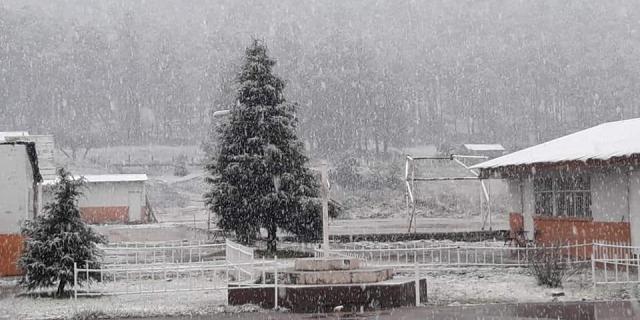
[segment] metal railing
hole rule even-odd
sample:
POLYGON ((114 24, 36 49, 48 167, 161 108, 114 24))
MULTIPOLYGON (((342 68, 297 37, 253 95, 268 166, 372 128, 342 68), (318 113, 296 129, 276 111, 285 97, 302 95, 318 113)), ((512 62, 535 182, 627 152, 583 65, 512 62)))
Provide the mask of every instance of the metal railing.
POLYGON ((82 267, 78 267, 77 263, 74 263, 74 298, 82 296, 101 296, 135 294, 147 294, 188 291, 214 291, 227 290, 233 284, 252 287, 256 286, 260 287, 269 286, 267 283, 237 282, 230 275, 231 271, 240 268, 256 267, 259 263, 264 269, 270 266, 275 270, 278 266, 273 262, 255 262, 231 264, 224 261, 216 263, 211 262, 185 265, 181 264, 131 265, 114 268, 110 267, 93 268, 86 264, 82 267), (80 278, 87 279, 82 288, 78 286, 80 278))
MULTIPOLYGON (((404 268, 411 267, 416 263, 423 267, 488 267, 492 266, 501 267, 525 267, 530 265, 529 259, 536 250, 554 248, 561 250, 564 261, 571 264, 578 263, 584 263, 589 261, 590 243, 577 243, 561 246, 543 246, 515 247, 505 246, 503 242, 465 243, 423 242, 385 243, 358 243, 348 244, 331 250, 332 255, 362 258, 370 265, 404 268)), ((316 256, 322 256, 322 250, 316 249, 316 256)))
POLYGON ((233 265, 236 272, 236 278, 246 280, 253 280, 254 274, 254 269, 252 264, 247 265, 248 261, 250 263, 254 262, 254 249, 240 244, 230 240, 226 238, 225 245, 225 260, 229 265, 233 265))
POLYGON ((593 244, 592 261, 592 265, 593 285, 596 286, 602 284, 627 284, 640 283, 640 247, 634 247, 627 243, 597 242, 593 244))
POLYGON ((128 243, 118 243, 105 245, 100 247, 103 251, 102 264, 113 265, 123 264, 127 265, 169 263, 184 263, 214 261, 220 260, 224 258, 225 245, 217 243, 209 243, 202 241, 170 241, 172 242, 128 243))

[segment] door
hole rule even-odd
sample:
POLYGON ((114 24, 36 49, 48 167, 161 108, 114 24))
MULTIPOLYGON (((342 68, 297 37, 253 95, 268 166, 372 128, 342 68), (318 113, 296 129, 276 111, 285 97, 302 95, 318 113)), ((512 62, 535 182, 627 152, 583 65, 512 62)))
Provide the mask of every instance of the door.
POLYGON ((640 171, 632 171, 629 175, 629 200, 629 216, 631 236, 632 246, 636 247, 640 247, 640 171))
POLYGON ((137 222, 142 221, 142 215, 141 211, 142 205, 141 206, 142 197, 142 193, 138 191, 129 191, 128 196, 128 211, 129 221, 135 221, 137 222))

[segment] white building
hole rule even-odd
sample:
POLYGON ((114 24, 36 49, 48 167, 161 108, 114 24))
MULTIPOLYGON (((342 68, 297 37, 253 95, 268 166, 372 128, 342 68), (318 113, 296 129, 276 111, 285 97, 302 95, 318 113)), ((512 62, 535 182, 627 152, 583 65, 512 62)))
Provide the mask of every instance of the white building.
POLYGON ((38 167, 38 160, 34 143, 24 142, 5 142, 0 144, 0 276, 16 275, 20 273, 15 263, 20 255, 23 243, 23 239, 20 234, 22 221, 33 218, 38 210, 38 183, 42 181, 38 167))
MULTIPOLYGON (((84 175, 86 182, 86 186, 82 191, 83 195, 79 198, 79 206, 82 217, 85 222, 97 224, 114 223, 144 223, 150 221, 150 214, 147 207, 145 183, 148 179, 146 174, 107 174, 105 175, 84 175)), ((45 187, 45 202, 51 199, 51 195, 45 187)), ((56 181, 47 181, 46 184, 50 185, 56 181)))
POLYGON ((600 241, 627 242, 640 247, 640 118, 606 123, 497 158, 471 167, 480 170, 481 178, 502 178, 507 180, 509 187, 510 226, 514 229, 523 229, 528 238, 541 242, 585 242, 600 241))

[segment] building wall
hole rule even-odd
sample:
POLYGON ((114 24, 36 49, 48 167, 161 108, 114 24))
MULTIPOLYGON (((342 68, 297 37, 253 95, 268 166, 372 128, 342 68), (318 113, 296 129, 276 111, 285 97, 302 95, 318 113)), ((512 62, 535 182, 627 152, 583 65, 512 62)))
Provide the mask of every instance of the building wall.
POLYGON ((16 263, 21 254, 23 246, 23 238, 20 234, 21 226, 23 221, 33 216, 33 171, 25 145, 0 145, 0 276, 13 276, 21 273, 16 263))
POLYGON ((20 233, 20 223, 33 215, 33 177, 32 170, 25 145, 0 145, 0 234, 13 234, 20 233))
POLYGON ((592 216, 594 221, 615 222, 629 222, 628 207, 628 173, 617 170, 608 170, 592 173, 591 178, 592 216))
POLYGON ((23 237, 18 234, 0 234, 0 277, 7 276, 16 276, 21 274, 21 270, 17 267, 17 262, 22 252, 24 241, 23 237))
POLYGON ((509 212, 519 213, 523 215, 524 228, 529 239, 550 243, 553 239, 573 242, 594 241, 631 242, 631 236, 635 233, 634 243, 640 246, 640 171, 629 172, 624 169, 611 169, 594 171, 591 175, 592 218, 556 217, 538 216, 535 212, 535 199, 533 189, 533 177, 525 177, 518 179, 512 179, 508 182, 509 186, 509 212), (522 203, 518 203, 518 198, 522 199, 522 203))
POLYGON ((527 239, 534 240, 534 233, 535 229, 533 217, 536 215, 535 210, 535 200, 533 188, 533 179, 529 177, 522 179, 522 188, 523 192, 522 197, 522 204, 524 219, 524 223, 527 239))
POLYGON ((640 247, 640 170, 634 170, 629 173, 629 207, 630 217, 629 217, 631 232, 631 240, 633 245, 640 247))
MULTIPOLYGON (((87 183, 82 195, 78 201, 82 217, 85 222, 98 224, 109 223, 146 222, 147 220, 145 201, 145 185, 143 181, 137 181, 133 182, 93 182, 87 183), (140 208, 140 212, 136 213, 130 210, 131 201, 138 201, 136 206, 140 208)), ((52 193, 47 191, 44 202, 52 201, 52 193)))

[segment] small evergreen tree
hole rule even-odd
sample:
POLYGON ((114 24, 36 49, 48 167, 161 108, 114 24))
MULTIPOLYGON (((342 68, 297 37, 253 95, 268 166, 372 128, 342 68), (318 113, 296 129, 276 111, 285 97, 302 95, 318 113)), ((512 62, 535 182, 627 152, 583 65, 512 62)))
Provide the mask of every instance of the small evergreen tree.
POLYGON ((319 192, 319 183, 306 166, 308 161, 302 144, 297 137, 296 105, 286 102, 283 92, 285 83, 271 72, 276 62, 268 57, 266 47, 256 39, 247 50, 245 60, 238 78, 239 86, 236 105, 231 109, 229 122, 220 128, 220 143, 218 152, 206 167, 212 175, 207 181, 212 185, 211 191, 205 195, 207 205, 219 218, 218 224, 222 229, 234 231, 240 242, 247 243, 254 241, 261 227, 268 232, 267 250, 274 253, 276 249, 276 234, 278 227, 307 239, 315 237, 321 230, 319 192))
POLYGON ((44 207, 44 214, 38 216, 33 220, 27 221, 23 227, 22 233, 26 240, 25 249, 18 263, 25 273, 22 282, 30 290, 43 287, 51 287, 57 283, 57 296, 63 295, 66 284, 73 283, 73 272, 74 262, 84 266, 87 260, 92 268, 98 264, 97 259, 100 254, 97 244, 106 242, 104 237, 96 233, 81 220, 80 213, 77 203, 81 193, 80 189, 84 183, 83 179, 75 180, 70 173, 62 169, 58 169, 58 182, 53 186, 54 199, 44 207))

